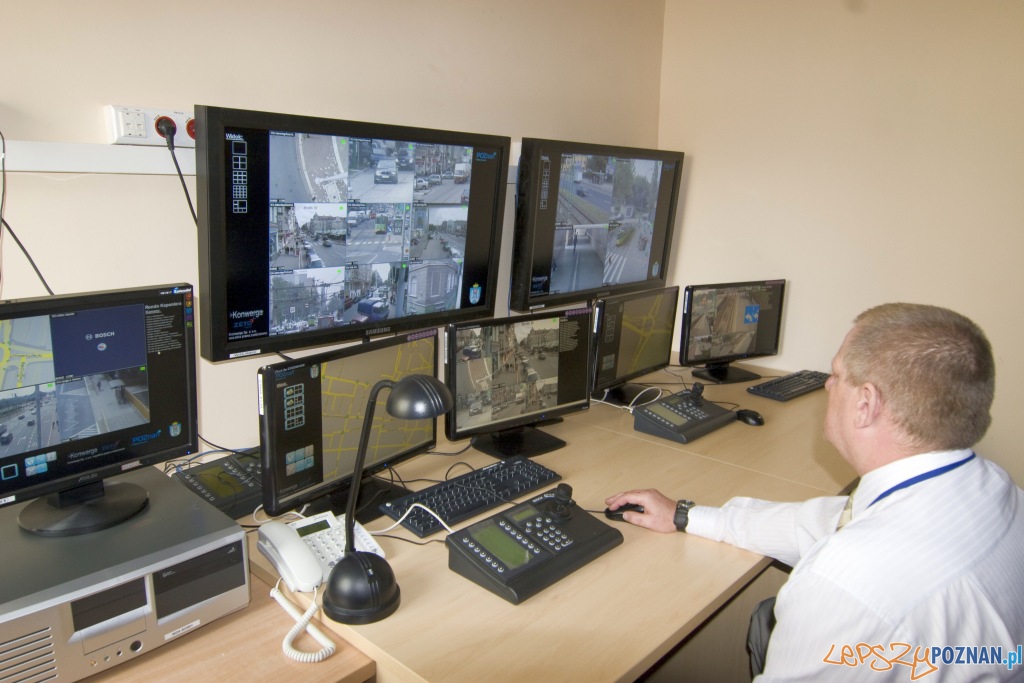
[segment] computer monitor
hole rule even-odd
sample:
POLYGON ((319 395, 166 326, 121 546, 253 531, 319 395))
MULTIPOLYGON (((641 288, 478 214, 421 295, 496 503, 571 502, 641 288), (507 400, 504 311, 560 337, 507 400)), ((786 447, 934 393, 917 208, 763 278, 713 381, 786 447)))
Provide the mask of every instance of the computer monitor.
POLYGON ((510 305, 516 311, 588 301, 611 295, 665 286, 683 166, 683 153, 677 152, 528 138, 523 140, 519 166, 510 305))
MULTIPOLYGON (((417 332, 354 345, 264 367, 258 372, 263 494, 264 509, 273 516, 310 504, 314 511, 329 509, 338 514, 345 510, 370 389, 381 379, 396 381, 410 374, 438 375, 437 327, 417 332)), ((357 506, 359 521, 368 521, 378 516, 377 505, 409 492, 405 488, 370 478, 379 472, 436 445, 436 420, 402 420, 389 416, 384 406, 389 395, 385 390, 379 396, 367 452, 357 506)))
POLYGON ((778 354, 781 329, 785 280, 768 280, 736 283, 688 286, 684 289, 680 355, 680 364, 687 367, 704 366, 692 372, 694 376, 715 383, 728 383, 759 379, 759 374, 730 366, 731 362, 774 355, 778 354))
POLYGON ((203 106, 195 107, 200 281, 200 354, 214 361, 372 337, 494 315, 503 213, 508 175, 510 140, 504 137, 203 106))
POLYGON ((148 492, 138 485, 108 478, 134 469, 194 453, 198 446, 193 304, 193 288, 187 284, 167 285, 0 302, 0 507, 34 499, 19 512, 19 525, 27 531, 44 536, 66 536, 84 534, 109 528, 141 512, 148 506, 148 492))
POLYGON ((547 312, 475 322, 449 324, 446 337, 446 382, 455 400, 455 406, 446 419, 446 435, 452 441, 470 437, 475 448, 495 457, 534 456, 564 446, 565 442, 536 428, 548 422, 561 420, 560 416, 589 408, 589 350, 592 309, 587 306, 568 310, 547 312))
POLYGON ((594 320, 594 368, 592 394, 593 399, 620 405, 629 406, 658 398, 659 392, 650 387, 629 383, 632 380, 668 366, 671 362, 672 342, 676 327, 676 311, 678 300, 679 286, 620 295, 595 301, 594 320))

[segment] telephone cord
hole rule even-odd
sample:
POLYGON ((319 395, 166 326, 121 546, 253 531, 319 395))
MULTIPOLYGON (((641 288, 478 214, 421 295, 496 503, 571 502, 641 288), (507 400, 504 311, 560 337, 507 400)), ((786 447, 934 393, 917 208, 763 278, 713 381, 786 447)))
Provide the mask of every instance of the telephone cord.
POLYGON ((286 635, 282 643, 282 649, 285 655, 294 660, 303 663, 315 663, 323 661, 335 653, 336 646, 332 639, 322 632, 316 624, 310 623, 318 610, 316 590, 314 589, 311 604, 305 613, 300 613, 297 607, 279 590, 280 579, 269 593, 296 622, 292 628, 286 635), (305 630, 323 646, 321 650, 314 652, 303 652, 293 647, 293 641, 305 630))

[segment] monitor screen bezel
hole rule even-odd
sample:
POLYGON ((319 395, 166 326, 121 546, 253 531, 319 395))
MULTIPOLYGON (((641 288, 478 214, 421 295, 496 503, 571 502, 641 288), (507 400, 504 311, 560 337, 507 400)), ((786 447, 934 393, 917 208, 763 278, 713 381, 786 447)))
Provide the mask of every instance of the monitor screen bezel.
MULTIPOLYGON (((199 336, 201 356, 213 362, 360 340, 417 329, 440 326, 450 321, 477 319, 494 316, 497 303, 498 275, 511 144, 510 138, 502 136, 238 109, 201 105, 195 106, 197 136, 196 157, 198 222, 199 226, 199 336), (468 211, 489 216, 490 224, 479 220, 477 229, 487 232, 489 248, 484 269, 486 280, 478 291, 480 300, 457 309, 433 311, 380 320, 370 320, 321 329, 311 328, 298 333, 274 334, 247 339, 229 340, 229 303, 228 231, 225 218, 228 207, 227 174, 228 162, 224 142, 226 128, 247 128, 270 131, 290 131, 330 136, 396 140, 455 146, 470 146, 486 149, 487 163, 496 163, 493 186, 471 186, 468 211), (476 198, 488 194, 490 201, 476 198)), ((465 292, 471 283, 462 281, 462 287, 465 292)), ((471 291, 462 301, 473 299, 471 291)))
MULTIPOLYGON (((126 442, 124 455, 107 464, 85 466, 72 473, 13 489, 0 495, 0 508, 54 494, 60 494, 79 487, 89 486, 136 469, 195 454, 199 450, 196 366, 196 350, 194 338, 194 315, 190 309, 194 306, 194 292, 191 283, 169 284, 0 301, 0 320, 39 316, 49 316, 72 312, 172 300, 182 307, 181 341, 184 355, 182 366, 172 379, 182 383, 182 396, 186 413, 180 423, 182 441, 150 451, 145 447, 154 441, 143 437, 152 432, 152 420, 143 425, 57 443, 63 461, 70 451, 100 445, 114 434, 122 434, 126 442)), ((30 452, 48 450, 37 448, 17 454, 20 459, 30 452)))
POLYGON ((528 311, 590 301, 620 294, 667 286, 675 226, 680 214, 679 205, 685 154, 675 151, 524 137, 519 161, 510 290, 510 309, 514 311, 528 311), (541 156, 563 154, 606 156, 654 160, 675 165, 671 175, 669 197, 664 205, 659 201, 657 224, 652 246, 660 239, 660 260, 652 257, 652 262, 659 263, 657 275, 652 275, 648 267, 648 278, 633 282, 604 285, 553 294, 535 295, 531 291, 535 268, 542 259, 552 260, 553 247, 538 244, 538 209, 541 198, 541 156))
POLYGON ((566 415, 587 410, 590 406, 590 378, 593 308, 588 305, 559 310, 548 310, 522 315, 494 318, 487 320, 448 324, 445 333, 445 382, 456 401, 456 405, 445 417, 445 436, 452 441, 525 427, 536 426, 566 415), (587 344, 586 367, 582 369, 585 392, 582 399, 570 403, 554 405, 551 409, 519 416, 515 416, 478 427, 465 428, 457 424, 458 384, 456 378, 459 350, 455 341, 458 331, 470 328, 502 325, 554 318, 584 310, 589 313, 587 327, 580 330, 579 341, 587 344))
MULTIPOLYGON (((281 369, 298 368, 351 358, 423 339, 432 339, 432 376, 437 377, 439 368, 438 328, 429 328, 420 331, 383 338, 264 366, 258 370, 261 474, 264 509, 271 515, 279 515, 319 501, 342 513, 344 507, 338 500, 340 495, 345 495, 351 486, 352 472, 333 481, 310 486, 294 494, 285 495, 281 490, 285 483, 278 480, 275 459, 283 456, 272 451, 272 445, 277 443, 278 425, 273 412, 280 409, 275 391, 275 373, 281 369)), ((368 457, 362 473, 363 483, 380 472, 434 448, 437 442, 437 419, 430 419, 430 438, 407 449, 375 462, 368 457)), ((385 417, 385 410, 378 404, 374 417, 375 426, 385 417)), ((388 395, 386 391, 378 397, 378 401, 386 400, 388 395)), ((362 486, 360 493, 361 501, 368 492, 362 486)), ((395 487, 400 493, 405 490, 395 487)))
POLYGON ((772 279, 712 284, 689 285, 684 288, 681 317, 681 336, 679 350, 679 366, 693 368, 704 367, 725 366, 732 362, 773 356, 779 354, 787 281, 783 279, 772 279), (777 324, 771 348, 745 353, 732 354, 690 361, 688 357, 691 343, 692 315, 692 304, 694 293, 701 291, 747 287, 753 286, 775 286, 779 288, 777 324))
MULTIPOLYGON (((628 293, 595 301, 594 340, 591 347, 593 356, 592 393, 602 392, 627 383, 635 379, 667 367, 671 364, 671 356, 674 346, 672 338, 677 325, 680 287, 675 285, 667 287, 628 293), (600 355, 601 345, 600 339, 607 323, 606 313, 609 305, 632 302, 660 295, 673 297, 672 317, 669 329, 669 337, 666 346, 664 359, 627 373, 602 381, 598 380, 598 368, 601 361, 600 355)), ((621 347, 616 347, 616 353, 621 352, 621 347)))

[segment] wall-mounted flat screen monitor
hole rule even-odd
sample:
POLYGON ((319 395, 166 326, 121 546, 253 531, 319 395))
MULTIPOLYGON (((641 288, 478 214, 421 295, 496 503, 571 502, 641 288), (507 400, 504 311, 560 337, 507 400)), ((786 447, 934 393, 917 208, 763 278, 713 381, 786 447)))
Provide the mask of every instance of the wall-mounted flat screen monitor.
POLYGON ((732 362, 777 355, 781 332, 785 279, 734 283, 687 286, 684 291, 681 335, 680 364, 689 367, 703 366, 693 372, 694 376, 714 383, 728 383, 759 379, 759 375, 744 369, 730 366, 732 362))
POLYGON ((564 446, 565 442, 537 428, 569 413, 589 408, 589 345, 591 334, 592 309, 585 306, 569 310, 544 312, 479 322, 455 323, 447 327, 446 382, 455 400, 455 406, 446 418, 446 434, 451 441, 472 437, 473 447, 495 457, 533 456, 564 446))
POLYGON ((200 288, 200 350, 204 358, 214 361, 346 341, 494 315, 499 254, 511 141, 505 137, 202 106, 196 106, 200 288))
POLYGON ((630 293, 598 300, 595 304, 594 371, 592 394, 594 399, 619 405, 630 406, 645 399, 656 400, 661 393, 654 388, 631 383, 635 379, 668 366, 671 360, 672 342, 676 327, 676 315, 679 287, 674 287, 630 293))
MULTIPOLYGON (((338 514, 345 510, 367 403, 372 387, 382 379, 396 381, 410 374, 438 375, 437 327, 421 331, 354 345, 264 367, 258 371, 264 508, 274 516, 310 503, 316 512, 328 508, 338 514)), ((403 486, 373 478, 381 471, 436 445, 436 420, 404 420, 391 417, 386 410, 387 390, 378 396, 357 504, 357 518, 364 522, 379 516, 377 505, 409 492, 403 486)))
POLYGON ((107 479, 134 469, 195 453, 198 447, 193 301, 193 287, 187 284, 167 285, 0 302, 0 507, 34 499, 19 512, 19 523, 26 531, 49 536, 78 535, 111 527, 148 507, 148 491, 133 483, 107 479))
POLYGON ((510 307, 517 311, 589 301, 616 294, 665 286, 683 167, 683 153, 677 152, 525 138, 519 164, 510 307))

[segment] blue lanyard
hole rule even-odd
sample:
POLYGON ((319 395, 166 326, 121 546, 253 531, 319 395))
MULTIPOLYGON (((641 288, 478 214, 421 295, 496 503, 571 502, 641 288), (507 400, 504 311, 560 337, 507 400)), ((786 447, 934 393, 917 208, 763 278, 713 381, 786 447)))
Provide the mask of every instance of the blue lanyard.
POLYGON ((960 461, 955 462, 924 473, 911 478, 892 487, 881 494, 868 506, 869 508, 876 503, 897 491, 914 485, 928 479, 936 477, 953 470, 963 465, 975 457, 973 452, 968 456, 960 461))

